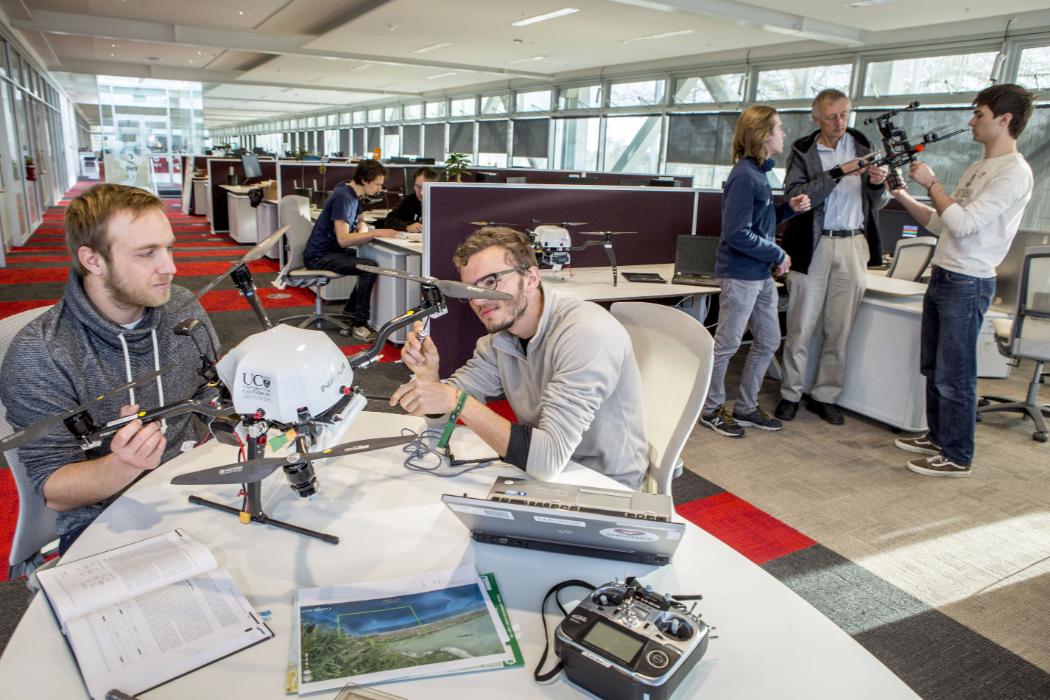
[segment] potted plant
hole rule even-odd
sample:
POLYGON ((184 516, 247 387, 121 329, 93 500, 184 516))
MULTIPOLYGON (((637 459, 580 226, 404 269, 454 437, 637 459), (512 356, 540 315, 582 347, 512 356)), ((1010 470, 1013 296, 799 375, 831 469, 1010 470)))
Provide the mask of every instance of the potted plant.
POLYGON ((444 169, 446 181, 452 181, 454 177, 456 182, 462 182, 462 175, 467 172, 470 165, 471 165, 470 158, 467 154, 459 153, 449 153, 445 160, 445 165, 444 169))

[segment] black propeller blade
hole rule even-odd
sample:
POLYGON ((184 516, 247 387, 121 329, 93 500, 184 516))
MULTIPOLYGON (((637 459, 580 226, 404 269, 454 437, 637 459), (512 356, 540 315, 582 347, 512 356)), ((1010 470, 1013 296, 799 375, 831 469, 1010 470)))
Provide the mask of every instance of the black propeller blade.
MULTIPOLYGON (((207 284, 194 295, 194 300, 199 299, 214 288, 241 266, 262 258, 269 249, 275 245, 290 227, 286 226, 278 229, 265 239, 252 248, 220 275, 207 284)), ((175 310, 175 313, 184 309, 192 302, 187 302, 175 310)))
POLYGON ((160 369, 137 378, 124 384, 114 387, 86 402, 60 413, 36 422, 0 440, 0 452, 15 448, 43 437, 57 425, 66 419, 97 404, 110 396, 140 385, 155 379, 171 369, 171 365, 160 369))
POLYGON ((371 273, 400 278, 418 283, 437 287, 448 298, 467 299, 508 300, 513 299, 512 295, 502 292, 485 290, 475 286, 459 282, 416 275, 401 271, 385 268, 381 268, 358 263, 357 268, 371 273))
POLYGON ((579 234, 582 235, 596 236, 615 235, 634 234, 639 232, 635 231, 580 231, 579 234))
POLYGON ((388 448, 412 442, 416 436, 410 435, 359 440, 345 443, 318 452, 306 453, 290 453, 283 457, 266 457, 248 461, 243 463, 230 464, 181 475, 172 479, 171 483, 178 485, 198 485, 251 483, 262 480, 284 465, 313 460, 336 457, 388 448))

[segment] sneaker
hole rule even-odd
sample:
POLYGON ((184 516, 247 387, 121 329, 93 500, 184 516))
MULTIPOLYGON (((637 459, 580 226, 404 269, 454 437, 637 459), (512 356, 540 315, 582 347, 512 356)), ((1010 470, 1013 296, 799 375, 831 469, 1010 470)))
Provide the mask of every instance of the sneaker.
POLYGON ((774 413, 775 417, 783 421, 791 421, 796 417, 799 406, 799 402, 781 399, 774 413))
POLYGON ((894 443, 897 448, 914 453, 933 456, 941 454, 941 447, 929 439, 928 434, 916 437, 908 438, 897 438, 894 443))
POLYGON ((737 413, 735 409, 732 416, 737 423, 743 426, 749 426, 768 431, 777 431, 782 429, 783 425, 781 421, 774 418, 767 413, 758 405, 752 412, 745 414, 737 413))
MULTIPOLYGON (((373 329, 366 325, 362 325, 358 326, 355 326, 349 336, 356 340, 363 342, 372 342, 377 336, 377 332, 373 329)), ((346 335, 342 331, 341 334, 346 335)))
POLYGON ((714 412, 702 415, 700 421, 704 426, 723 436, 736 438, 743 437, 745 433, 744 429, 735 420, 727 408, 723 404, 714 412))
POLYGON ((842 425, 844 422, 844 416, 841 410, 833 403, 822 402, 811 398, 807 403, 807 409, 816 414, 826 422, 833 425, 842 425))
POLYGON ((939 454, 935 456, 911 460, 906 467, 911 471, 922 475, 938 477, 969 477, 971 473, 971 466, 958 464, 939 454))

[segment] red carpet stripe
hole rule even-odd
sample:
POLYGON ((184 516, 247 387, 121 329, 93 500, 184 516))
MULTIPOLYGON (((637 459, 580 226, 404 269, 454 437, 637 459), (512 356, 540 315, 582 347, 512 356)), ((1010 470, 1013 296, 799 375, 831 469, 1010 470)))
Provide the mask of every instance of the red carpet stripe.
MULTIPOLYGON (((257 292, 267 310, 282 308, 310 307, 314 306, 314 296, 309 290, 294 288, 282 290, 271 288, 269 289, 259 289, 257 292)), ((243 311, 252 308, 236 288, 210 291, 202 299, 202 305, 209 313, 229 311, 243 311)), ((276 314, 270 313, 271 318, 275 321, 280 317, 276 314)))
POLYGON ((35 299, 33 300, 0 301, 0 318, 4 318, 27 310, 55 304, 58 299, 35 299))
POLYGON ((705 530, 755 563, 762 564, 817 544, 814 540, 730 493, 725 492, 678 505, 675 510, 683 517, 705 530))

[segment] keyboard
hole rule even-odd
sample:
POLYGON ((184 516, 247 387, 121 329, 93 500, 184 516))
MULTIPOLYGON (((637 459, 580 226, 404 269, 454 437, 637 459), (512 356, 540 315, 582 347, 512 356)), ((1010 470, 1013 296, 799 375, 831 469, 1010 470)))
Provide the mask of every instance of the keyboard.
POLYGON ((716 277, 713 275, 675 273, 672 279, 672 284, 677 284, 697 286, 706 286, 719 287, 716 277))

